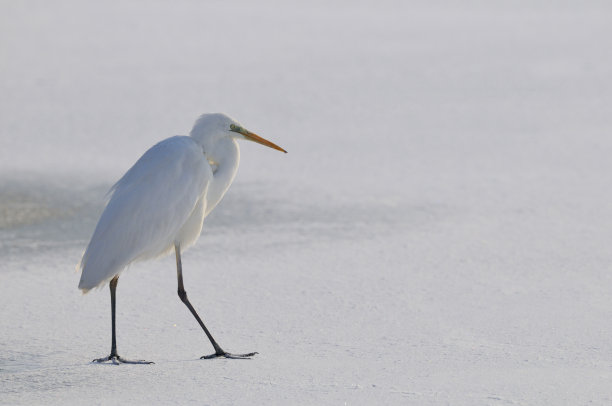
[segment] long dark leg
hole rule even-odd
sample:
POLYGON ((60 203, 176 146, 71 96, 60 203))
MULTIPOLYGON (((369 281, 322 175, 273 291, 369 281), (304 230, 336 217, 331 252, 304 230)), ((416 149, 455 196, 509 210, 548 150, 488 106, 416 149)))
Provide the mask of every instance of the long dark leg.
POLYGON ((93 362, 101 363, 103 362, 110 361, 116 364, 122 363, 137 364, 151 364, 154 362, 150 362, 142 360, 132 361, 134 360, 127 360, 122 358, 117 354, 116 337, 116 325, 115 321, 116 317, 116 288, 118 283, 118 279, 119 275, 116 275, 109 283, 111 298, 112 326, 112 337, 111 352, 109 356, 104 358, 94 359, 93 362))
POLYGON ((111 279, 109 284, 111 297, 112 326, 112 339, 111 352, 110 357, 118 357, 116 346, 116 289, 118 282, 118 275, 111 279))
POLYGON ((218 345, 189 301, 183 284, 182 267, 180 252, 180 245, 175 244, 177 270, 178 288, 178 295, 181 300, 187 307, 198 322, 210 341, 215 350, 214 354, 200 357, 203 359, 207 359, 219 357, 242 359, 247 359, 258 353, 254 352, 245 354, 231 354, 226 352, 218 345))

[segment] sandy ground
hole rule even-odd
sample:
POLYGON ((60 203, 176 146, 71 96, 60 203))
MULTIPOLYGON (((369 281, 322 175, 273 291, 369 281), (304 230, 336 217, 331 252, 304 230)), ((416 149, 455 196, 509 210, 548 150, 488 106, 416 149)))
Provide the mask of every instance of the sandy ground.
POLYGON ((611 205, 612 8, 605 2, 579 2, 551 5, 547 2, 451 2, 269 3, 130 2, 98 3, 25 1, 0 4, 0 404, 353 404, 478 405, 607 404, 612 403, 612 209, 611 205), (289 151, 287 156, 254 144, 243 144, 241 169, 227 196, 206 221, 202 239, 183 256, 186 290, 218 342, 229 352, 260 352, 253 360, 198 360, 213 349, 177 296, 173 258, 136 264, 121 276, 118 291, 118 346, 121 356, 156 361, 149 366, 91 364, 91 359, 107 355, 110 347, 110 308, 107 288, 81 296, 75 269, 101 212, 105 191, 149 146, 170 135, 187 133, 198 113, 222 110, 289 151))

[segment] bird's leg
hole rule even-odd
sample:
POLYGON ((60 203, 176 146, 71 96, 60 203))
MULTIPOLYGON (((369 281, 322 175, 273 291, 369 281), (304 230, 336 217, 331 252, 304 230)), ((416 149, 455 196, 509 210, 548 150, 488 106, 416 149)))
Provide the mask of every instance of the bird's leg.
POLYGON ((116 341, 115 315, 116 313, 116 289, 118 282, 118 274, 109 282, 111 297, 112 327, 112 337, 111 352, 109 356, 101 358, 95 359, 91 362, 101 363, 109 361, 117 365, 122 363, 131 364, 150 364, 154 363, 142 360, 127 360, 121 357, 117 354, 116 341))
POLYGON ((215 353, 207 356, 202 356, 201 359, 208 359, 222 357, 236 359, 248 359, 258 353, 256 352, 241 354, 233 354, 225 352, 217 343, 189 301, 183 284, 182 267, 180 252, 180 245, 175 244, 177 270, 178 288, 178 295, 181 300, 187 307, 195 318, 207 336, 215 350, 215 353))

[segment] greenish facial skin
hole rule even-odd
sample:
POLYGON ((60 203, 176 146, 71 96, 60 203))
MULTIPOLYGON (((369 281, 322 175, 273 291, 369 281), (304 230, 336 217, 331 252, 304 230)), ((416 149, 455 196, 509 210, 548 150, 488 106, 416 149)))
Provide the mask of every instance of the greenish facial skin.
POLYGON ((247 131, 245 129, 239 126, 232 124, 231 123, 230 128, 231 131, 243 134, 247 131))

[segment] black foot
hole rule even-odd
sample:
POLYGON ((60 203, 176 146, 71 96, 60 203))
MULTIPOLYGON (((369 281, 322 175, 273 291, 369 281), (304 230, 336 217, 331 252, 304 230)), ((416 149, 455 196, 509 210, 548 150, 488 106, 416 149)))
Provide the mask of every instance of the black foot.
POLYGON ((210 355, 203 356, 199 359, 210 359, 222 357, 230 359, 250 359, 259 352, 255 352, 243 354, 232 354, 221 350, 215 353, 210 355))
POLYGON ((151 362, 143 360, 127 360, 117 355, 109 355, 109 356, 102 358, 95 359, 91 362, 98 363, 104 363, 109 361, 116 365, 123 364, 121 363, 128 364, 154 364, 154 362, 151 362))

